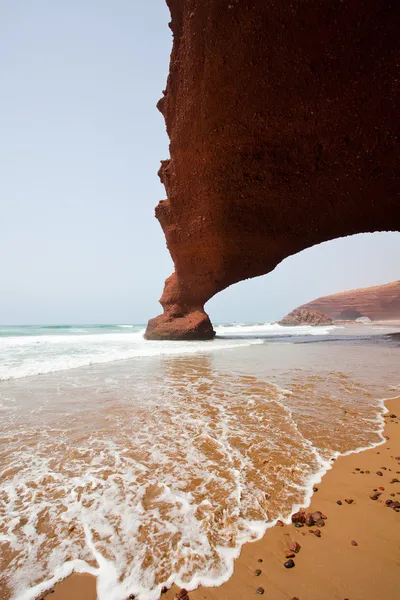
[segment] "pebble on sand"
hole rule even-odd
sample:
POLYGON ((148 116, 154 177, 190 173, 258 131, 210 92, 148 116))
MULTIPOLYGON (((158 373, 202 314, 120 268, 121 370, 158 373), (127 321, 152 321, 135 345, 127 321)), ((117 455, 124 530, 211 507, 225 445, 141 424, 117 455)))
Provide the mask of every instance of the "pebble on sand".
POLYGON ((290 569, 294 567, 295 565, 294 561, 291 559, 287 560, 284 564, 285 568, 290 569))
POLYGON ((351 543, 352 546, 358 546, 358 543, 354 540, 352 540, 351 543))
POLYGON ((340 500, 339 499, 336 503, 340 506, 342 505, 342 501, 340 500))
POLYGON ((371 494, 370 493, 370 498, 373 500, 378 500, 381 495, 382 495, 381 492, 375 492, 371 494))
POLYGON ((300 544, 296 541, 295 541, 289 546, 289 550, 292 552, 297 553, 299 552, 301 548, 300 544))
POLYGON ((256 591, 256 593, 261 595, 264 594, 264 588, 260 587, 258 587, 256 591))
POLYGON ((306 520, 306 515, 304 511, 298 511, 291 516, 291 519, 292 523, 297 524, 295 523, 304 524, 306 520))
POLYGON ((318 530, 313 531, 314 535, 319 538, 322 536, 321 532, 318 528, 318 530))
POLYGON ((352 504, 354 501, 354 499, 350 498, 345 498, 345 502, 348 504, 352 504))
POLYGON ((256 576, 260 576, 262 572, 261 569, 257 569, 254 571, 254 575, 256 576))

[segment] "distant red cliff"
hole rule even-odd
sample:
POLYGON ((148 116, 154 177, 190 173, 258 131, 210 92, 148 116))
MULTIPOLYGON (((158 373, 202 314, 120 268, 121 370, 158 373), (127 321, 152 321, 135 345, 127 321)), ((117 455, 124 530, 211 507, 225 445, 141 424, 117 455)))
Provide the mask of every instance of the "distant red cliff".
POLYGON ((353 320, 362 316, 368 317, 372 320, 385 320, 400 319, 400 280, 386 285, 377 286, 346 291, 331 295, 319 298, 303 305, 298 308, 313 311, 319 311, 325 314, 334 320, 343 319, 353 320))

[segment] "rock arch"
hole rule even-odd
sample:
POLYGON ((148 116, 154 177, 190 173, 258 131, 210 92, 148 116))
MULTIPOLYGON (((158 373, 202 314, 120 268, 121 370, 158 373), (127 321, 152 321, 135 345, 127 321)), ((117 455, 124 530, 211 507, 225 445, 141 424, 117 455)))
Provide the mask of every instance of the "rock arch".
POLYGON ((171 27, 174 37, 167 88, 158 106, 164 116, 170 141, 170 160, 163 161, 159 173, 169 198, 159 203, 155 212, 164 232, 176 271, 166 281, 161 301, 165 313, 148 322, 147 339, 212 339, 214 332, 203 306, 212 296, 235 282, 270 272, 283 258, 324 241, 356 233, 400 230, 399 167, 399 46, 400 4, 389 0, 300 0, 267 2, 263 0, 167 0, 171 13, 171 27))

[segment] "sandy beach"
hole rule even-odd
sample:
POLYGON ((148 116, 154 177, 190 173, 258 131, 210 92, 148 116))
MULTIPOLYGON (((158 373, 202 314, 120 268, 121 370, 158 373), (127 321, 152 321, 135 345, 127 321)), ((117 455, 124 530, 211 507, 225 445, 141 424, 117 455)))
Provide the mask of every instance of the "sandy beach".
MULTIPOLYGON (((400 587, 400 514, 386 505, 387 500, 400 501, 400 482, 391 482, 400 476, 400 397, 386 402, 385 429, 386 443, 365 451, 338 458, 314 494, 307 512, 320 511, 327 517, 324 527, 296 527, 292 525, 276 526, 267 532, 262 540, 244 546, 240 557, 235 564, 235 572, 228 582, 217 588, 200 588, 188 594, 192 600, 211 600, 246 599, 260 595, 276 600, 297 599, 301 600, 334 599, 365 600, 374 599, 397 600, 400 587), (294 556, 295 568, 285 569, 286 552, 295 541, 302 547, 294 556), (370 499, 375 490, 382 493, 377 500, 370 499), (320 538, 309 531, 321 531, 320 538)), ((51 598, 55 600, 96 600, 95 578, 85 575, 74 575, 56 586, 51 598)), ((163 595, 166 600, 172 600, 180 588, 173 588, 163 595)))

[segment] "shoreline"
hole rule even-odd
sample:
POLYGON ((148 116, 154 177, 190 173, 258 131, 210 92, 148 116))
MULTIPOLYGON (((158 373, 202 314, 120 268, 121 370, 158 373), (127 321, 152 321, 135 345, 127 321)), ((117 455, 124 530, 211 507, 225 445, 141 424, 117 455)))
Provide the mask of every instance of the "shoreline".
MULTIPOLYGON (((385 439, 380 444, 348 452, 331 461, 333 465, 322 476, 322 483, 313 485, 318 489, 305 503, 306 512, 322 511, 327 517, 326 526, 320 529, 321 537, 309 534, 308 527, 297 528, 290 524, 271 526, 260 540, 243 545, 239 559, 235 560, 233 574, 227 582, 218 587, 200 587, 189 593, 191 600, 226 600, 234 598, 244 599, 260 593, 256 590, 262 586, 265 597, 280 600, 295 598, 307 600, 326 598, 369 600, 383 597, 387 600, 397 600, 400 583, 400 515, 384 505, 386 500, 400 501, 400 482, 391 484, 390 479, 400 479, 400 460, 393 458, 400 456, 400 397, 382 400, 386 410, 379 415, 384 425, 380 430, 385 439), (285 551, 294 542, 300 543, 301 549, 294 557, 295 568, 287 569, 282 566, 286 560, 285 551), (371 500, 370 495, 381 486, 385 488, 378 500, 371 500), (397 414, 396 419, 390 418, 390 414, 397 414), (259 576, 254 575, 257 569, 261 570, 259 576), (349 505, 345 498, 353 500, 349 505), (356 540, 357 546, 351 544, 356 540)), ((55 600, 96 600, 96 579, 93 575, 75 573, 55 585, 51 598, 55 600)), ((181 590, 175 585, 161 597, 170 600, 181 590)), ((37 600, 47 597, 48 592, 38 596, 37 600)))

